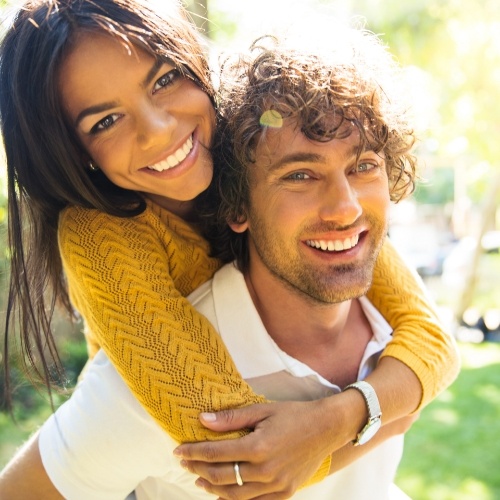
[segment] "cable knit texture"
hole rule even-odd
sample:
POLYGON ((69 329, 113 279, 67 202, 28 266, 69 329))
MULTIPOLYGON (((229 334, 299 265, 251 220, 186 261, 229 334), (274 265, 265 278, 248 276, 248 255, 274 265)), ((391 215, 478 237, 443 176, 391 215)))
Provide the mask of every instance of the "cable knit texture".
MULTIPOLYGON (((104 350, 137 399, 164 429, 179 442, 222 439, 239 436, 245 432, 216 433, 202 427, 198 419, 199 412, 241 407, 264 400, 261 396, 255 395, 240 375, 220 338, 208 321, 194 309, 184 297, 213 276, 219 265, 218 261, 209 257, 209 246, 191 226, 176 216, 149 201, 145 212, 133 218, 117 218, 95 210, 71 207, 61 214, 59 225, 59 244, 72 302, 85 321, 90 358, 99 347, 104 350)), ((441 328, 418 283, 389 244, 385 244, 377 265, 374 284, 369 297, 396 331, 392 342, 384 354, 397 358, 409 366, 421 381, 424 394, 421 406, 427 402, 454 379, 458 364, 454 343, 441 328)), ((313 481, 321 479, 328 471, 330 459, 326 459, 313 481)))
POLYGON ((422 388, 422 398, 415 412, 419 411, 454 381, 459 372, 460 366, 459 355, 454 338, 445 331, 417 273, 410 271, 388 239, 384 244, 375 268, 372 286, 367 295, 370 300, 382 314, 394 330, 393 339, 383 352, 382 356, 391 356, 405 363, 419 378, 422 388))

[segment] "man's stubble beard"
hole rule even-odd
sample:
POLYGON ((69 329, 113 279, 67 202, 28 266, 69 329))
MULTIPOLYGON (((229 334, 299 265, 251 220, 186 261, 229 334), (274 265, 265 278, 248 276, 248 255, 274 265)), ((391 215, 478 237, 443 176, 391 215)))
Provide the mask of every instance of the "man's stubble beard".
POLYGON ((386 232, 386 226, 371 218, 367 217, 369 230, 367 237, 371 240, 363 242, 371 247, 368 253, 369 258, 359 263, 343 264, 324 266, 314 266, 298 252, 291 252, 294 256, 286 255, 282 243, 268 234, 260 220, 252 219, 253 230, 250 238, 258 256, 271 275, 290 291, 316 305, 330 305, 357 298, 366 294, 370 287, 373 279, 373 272, 378 254, 382 246, 386 232))

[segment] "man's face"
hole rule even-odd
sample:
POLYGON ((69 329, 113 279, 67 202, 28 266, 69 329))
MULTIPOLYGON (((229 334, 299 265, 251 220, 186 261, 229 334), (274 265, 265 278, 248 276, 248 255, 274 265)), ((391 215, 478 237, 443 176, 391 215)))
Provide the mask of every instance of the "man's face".
POLYGON ((365 294, 371 283, 374 264, 387 230, 387 217, 390 203, 388 181, 383 154, 368 150, 357 157, 359 138, 356 128, 347 137, 322 143, 309 140, 293 124, 286 122, 281 129, 268 129, 256 149, 255 164, 250 166, 250 205, 247 211, 248 217, 245 223, 231 225, 237 231, 249 230, 250 272, 253 281, 269 273, 288 288, 318 303, 336 303, 358 297, 365 294))

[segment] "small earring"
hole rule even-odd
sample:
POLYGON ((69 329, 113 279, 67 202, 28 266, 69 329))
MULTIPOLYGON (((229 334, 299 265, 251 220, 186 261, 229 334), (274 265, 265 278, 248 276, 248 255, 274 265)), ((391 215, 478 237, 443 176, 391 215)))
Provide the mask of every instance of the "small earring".
POLYGON ((88 164, 89 169, 93 172, 95 172, 99 170, 99 167, 92 162, 94 161, 89 161, 88 164))

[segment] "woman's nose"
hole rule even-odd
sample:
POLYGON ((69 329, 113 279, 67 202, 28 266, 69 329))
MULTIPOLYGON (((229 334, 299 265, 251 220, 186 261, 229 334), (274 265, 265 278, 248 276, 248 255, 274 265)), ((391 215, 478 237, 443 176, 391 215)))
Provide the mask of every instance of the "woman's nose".
POLYGON ((144 108, 137 120, 137 138, 139 147, 146 150, 159 144, 165 144, 172 139, 172 135, 177 126, 177 121, 173 115, 166 110, 151 105, 144 108))

